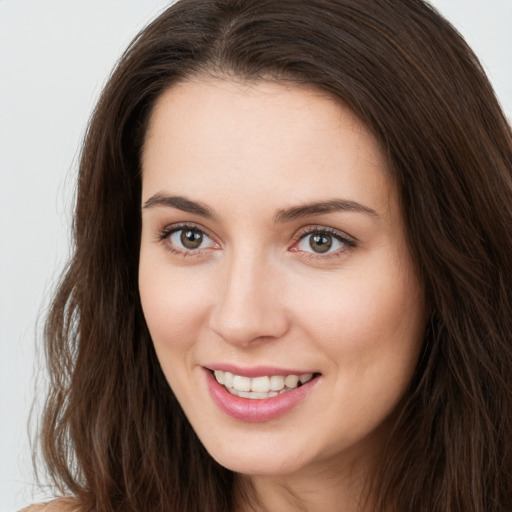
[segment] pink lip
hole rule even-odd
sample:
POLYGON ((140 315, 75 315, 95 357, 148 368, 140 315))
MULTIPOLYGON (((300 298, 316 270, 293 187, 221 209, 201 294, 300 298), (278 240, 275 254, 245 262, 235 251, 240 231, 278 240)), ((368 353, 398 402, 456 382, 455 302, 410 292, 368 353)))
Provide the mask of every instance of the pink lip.
POLYGON ((252 378, 254 377, 279 375, 283 376, 294 375, 298 375, 298 376, 310 373, 318 373, 314 370, 302 370, 260 366, 248 368, 243 368, 228 364, 211 364, 204 367, 212 371, 216 370, 220 370, 224 372, 229 372, 238 375, 252 378))
MULTIPOLYGON (((266 399, 250 399, 238 397, 229 393, 224 386, 218 383, 211 371, 205 369, 205 374, 209 391, 214 403, 226 414, 236 419, 248 422, 265 422, 276 418, 285 414, 305 399, 312 390, 319 379, 315 378, 303 385, 280 395, 266 399)), ((273 374, 284 375, 281 373, 271 373, 273 374)), ((285 376, 291 374, 284 372, 285 376)), ((266 376, 270 373, 262 373, 266 376)), ((262 375, 261 373, 255 376, 262 375)))

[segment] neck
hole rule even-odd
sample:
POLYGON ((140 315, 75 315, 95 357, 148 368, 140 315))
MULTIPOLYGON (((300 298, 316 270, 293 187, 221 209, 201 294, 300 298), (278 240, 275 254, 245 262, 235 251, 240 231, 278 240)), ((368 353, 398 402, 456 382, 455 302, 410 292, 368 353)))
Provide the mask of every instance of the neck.
POLYGON ((343 467, 338 464, 333 464, 328 471, 325 466, 308 468, 295 473, 284 475, 239 475, 237 481, 237 512, 324 512, 328 510, 337 510, 345 512, 366 512, 371 510, 369 495, 369 483, 371 479, 367 469, 368 465, 359 460, 343 467))
POLYGON ((379 478, 379 471, 389 438, 390 431, 397 418, 392 415, 367 437, 345 449, 325 458, 319 454, 315 461, 287 473, 260 475, 250 475, 238 474, 235 482, 236 512, 322 512, 329 511, 352 512, 374 512, 374 484, 379 478))

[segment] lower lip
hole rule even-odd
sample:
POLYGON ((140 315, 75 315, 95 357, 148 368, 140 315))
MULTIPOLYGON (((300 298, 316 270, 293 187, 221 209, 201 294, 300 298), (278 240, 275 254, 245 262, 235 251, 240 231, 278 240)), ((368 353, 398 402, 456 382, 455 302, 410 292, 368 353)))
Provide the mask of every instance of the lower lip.
POLYGON ((299 387, 277 396, 265 399, 251 399, 235 396, 228 392, 224 386, 218 383, 214 376, 210 371, 205 369, 208 388, 211 396, 216 405, 226 414, 236 419, 248 422, 265 422, 280 417, 288 412, 306 398, 317 382, 318 378, 313 379, 299 387))

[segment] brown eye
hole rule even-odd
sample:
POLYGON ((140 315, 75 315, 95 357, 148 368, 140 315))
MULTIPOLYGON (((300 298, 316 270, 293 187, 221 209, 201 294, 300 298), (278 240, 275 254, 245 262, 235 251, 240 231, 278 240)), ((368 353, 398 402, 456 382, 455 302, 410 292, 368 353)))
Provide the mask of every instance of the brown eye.
POLYGON ((203 233, 197 230, 186 229, 181 230, 180 241, 184 248, 192 250, 192 249, 196 249, 200 247, 203 241, 203 233))
POLYGON ((324 253, 328 251, 332 246, 333 242, 333 238, 331 235, 324 233, 319 233, 313 234, 309 237, 309 244, 311 248, 314 252, 320 253, 324 253))
POLYGON ((194 254, 199 255, 203 250, 212 249, 220 249, 220 246, 201 229, 198 227, 184 225, 180 227, 173 227, 167 228, 158 236, 167 248, 176 254, 190 255, 194 254))
POLYGON ((355 244, 349 237, 344 235, 342 232, 334 231, 327 227, 324 229, 313 230, 302 235, 297 243, 291 249, 307 253, 328 256, 332 254, 339 254, 355 246, 355 244))

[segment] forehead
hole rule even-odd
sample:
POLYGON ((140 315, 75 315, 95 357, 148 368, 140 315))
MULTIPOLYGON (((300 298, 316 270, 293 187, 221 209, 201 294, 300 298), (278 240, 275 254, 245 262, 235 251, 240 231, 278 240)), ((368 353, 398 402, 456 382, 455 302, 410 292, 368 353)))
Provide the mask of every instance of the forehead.
POLYGON ((346 107, 321 91, 296 85, 267 82, 243 83, 214 79, 183 82, 169 89, 157 101, 150 120, 143 151, 143 193, 145 197, 172 188, 173 193, 188 195, 193 191, 204 199, 236 194, 240 197, 257 195, 268 204, 277 199, 293 198, 294 202, 350 195, 350 199, 370 201, 377 210, 385 209, 389 201, 390 184, 386 161, 378 143, 356 116, 346 107))

